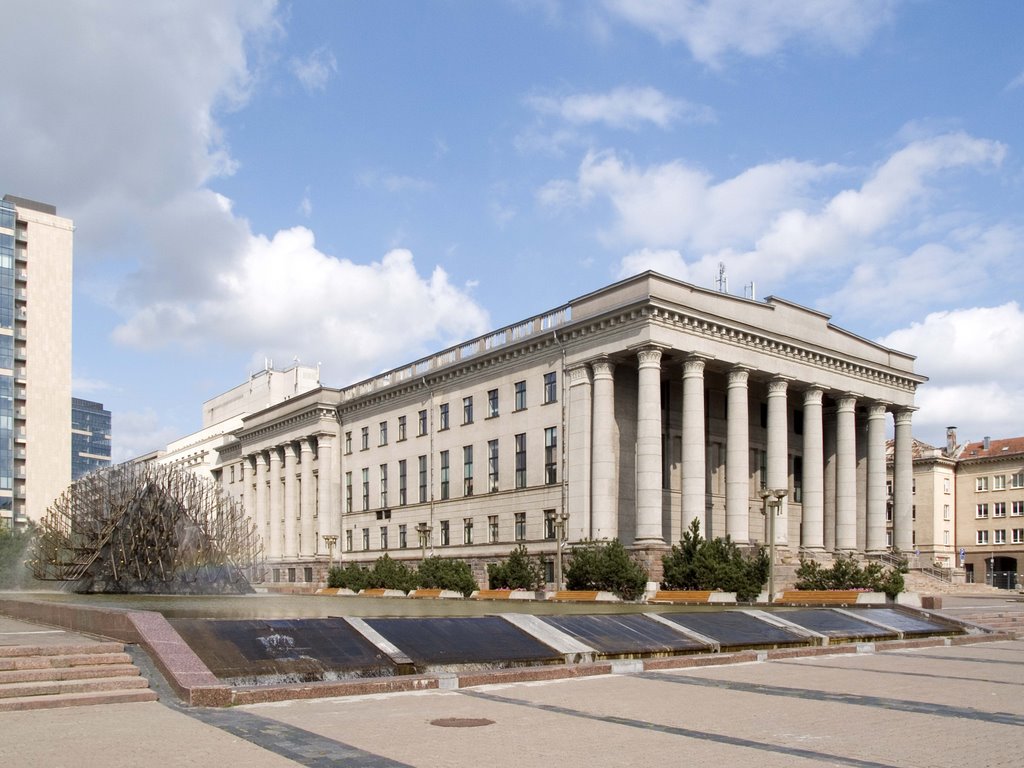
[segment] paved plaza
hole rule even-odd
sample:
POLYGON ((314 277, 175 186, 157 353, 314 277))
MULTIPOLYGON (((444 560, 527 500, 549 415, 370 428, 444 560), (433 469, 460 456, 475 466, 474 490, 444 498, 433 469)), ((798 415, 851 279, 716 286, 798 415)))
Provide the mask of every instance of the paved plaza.
POLYGON ((265 704, 221 710, 181 708, 167 691, 161 691, 162 702, 0 714, 4 765, 49 768, 243 765, 253 768, 284 766, 524 766, 740 765, 775 766, 832 765, 875 767, 1020 766, 1024 761, 1024 640, 958 646, 814 657, 697 669, 439 691, 265 704))

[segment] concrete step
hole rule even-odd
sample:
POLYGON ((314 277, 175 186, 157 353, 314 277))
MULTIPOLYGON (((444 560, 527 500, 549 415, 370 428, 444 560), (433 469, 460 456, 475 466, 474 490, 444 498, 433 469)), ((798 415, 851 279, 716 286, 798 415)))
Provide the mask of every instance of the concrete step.
POLYGON ((49 667, 18 669, 6 671, 0 671, 0 684, 42 681, 89 679, 109 677, 136 676, 140 675, 139 669, 131 664, 112 664, 108 665, 68 667, 49 667))
POLYGON ((102 704, 157 701, 158 696, 153 690, 144 689, 40 695, 0 699, 0 712, 58 708, 102 704))
POLYGON ((27 656, 55 656, 78 655, 98 655, 123 652, 124 644, 117 642, 95 642, 97 643, 56 645, 20 645, 0 646, 0 659, 27 656))
POLYGON ((37 668, 50 668, 105 665, 114 664, 126 664, 131 663, 131 657, 126 653, 79 653, 72 653, 56 655, 43 655, 29 654, 0 657, 0 671, 37 668))
POLYGON ((47 680, 4 684, 0 686, 0 699, 63 694, 109 692, 125 690, 148 689, 148 680, 140 676, 129 676, 97 678, 78 680, 47 680))

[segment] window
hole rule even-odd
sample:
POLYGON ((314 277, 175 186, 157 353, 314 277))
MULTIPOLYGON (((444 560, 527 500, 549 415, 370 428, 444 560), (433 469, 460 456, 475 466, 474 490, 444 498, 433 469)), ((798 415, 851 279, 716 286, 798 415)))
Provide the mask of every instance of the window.
POLYGON ((545 429, 545 484, 556 484, 558 480, 557 463, 557 427, 550 427, 545 429))
POLYGON ((444 403, 440 405, 439 412, 439 430, 445 430, 449 429, 449 403, 444 403))
POLYGON ((886 505, 886 523, 893 523, 893 505, 890 503, 886 505))
POLYGON ((380 464, 380 506, 382 509, 388 507, 388 464, 380 464))
POLYGON ((555 539, 555 510, 544 510, 544 538, 551 540, 555 539))
POLYGON ((886 531, 886 546, 890 548, 893 546, 893 533, 891 529, 886 531))
POLYGON ((463 447, 464 475, 464 496, 473 496, 473 445, 463 447))
POLYGON ((387 421, 379 422, 379 446, 383 446, 387 445, 388 441, 388 426, 387 421))
POLYGON ((346 551, 352 552, 353 547, 353 530, 345 530, 345 545, 346 551))
POLYGON ((1011 504, 1011 516, 1024 516, 1024 501, 1012 501, 1011 504))
POLYGON ((912 494, 916 496, 916 478, 912 478, 912 494))
POLYGON ((916 520, 916 505, 912 505, 912 520, 916 520))
POLYGON ((441 500, 447 500, 449 497, 450 484, 449 471, 449 451, 445 450, 440 453, 440 496, 441 500))
POLYGON ((427 434, 427 410, 420 410, 418 413, 418 436, 423 436, 427 434))
POLYGON ((950 478, 947 477, 943 479, 944 494, 951 494, 951 483, 950 478))
POLYGON ((986 476, 976 477, 976 491, 980 492, 989 491, 989 478, 986 476))
POLYGON ((1005 475, 998 475, 993 477, 993 490, 1006 490, 1006 479, 1005 475))
POLYGON ((1006 544, 1006 533, 1005 529, 996 529, 994 532, 994 544, 1006 544))
POLYGON ((419 502, 424 504, 427 500, 427 485, 428 475, 427 456, 423 455, 418 457, 419 483, 419 502))
POLYGON ((557 376, 555 372, 544 373, 543 385, 544 391, 543 390, 544 404, 548 404, 557 402, 557 376))
POLYGON ((499 540, 499 528, 498 515, 490 515, 488 518, 488 543, 497 543, 499 540))
POLYGON ((527 484, 526 469, 526 435, 523 433, 515 435, 515 488, 519 489, 525 488, 527 484))
POLYGON ((1010 476, 1010 487, 1016 489, 1024 487, 1024 472, 1020 472, 1010 476))
POLYGON ((514 384, 514 411, 520 411, 526 408, 526 381, 519 381, 514 384))
POLYGON ((497 388, 488 391, 487 398, 488 396, 488 418, 493 418, 499 416, 499 397, 497 388))
POLYGON ((1011 530, 1011 542, 1015 544, 1019 544, 1024 543, 1024 528, 1016 528, 1011 530))
POLYGON ((943 544, 948 546, 950 543, 950 530, 943 530, 943 544))
POLYGON ((946 504, 943 508, 943 520, 947 521, 951 520, 951 510, 950 505, 946 504))
POLYGON ((980 545, 987 545, 989 541, 988 530, 978 530, 976 533, 976 543, 980 545))
POLYGON ((407 503, 407 460, 399 460, 399 505, 404 507, 407 503))
POLYGON ((988 518, 988 503, 980 503, 976 505, 976 518, 988 518))
POLYGON ((473 545, 473 518, 464 518, 463 535, 463 543, 466 545, 473 545))
POLYGON ((398 441, 402 441, 406 440, 407 436, 407 417, 403 415, 398 417, 398 441))
POLYGON ((442 520, 440 523, 440 546, 448 546, 450 543, 450 526, 448 520, 442 520))
POLYGON ((464 425, 473 423, 473 396, 463 397, 463 423, 464 425))
POLYGON ((993 517, 1006 517, 1006 502, 994 502, 992 511, 993 517))
POLYGON ((488 441, 488 488, 489 492, 497 492, 499 488, 499 462, 498 439, 488 441))
POLYGON ((364 551, 369 550, 370 546, 369 536, 370 532, 369 528, 362 528, 362 547, 364 551))
POLYGON ((408 545, 407 534, 407 524, 399 524, 399 548, 406 549, 408 545))
POLYGON ((516 541, 524 541, 526 538, 526 512, 516 512, 514 517, 515 527, 514 533, 516 541))
POLYGON ((380 550, 388 550, 388 527, 383 525, 380 529, 380 550))
POLYGON ((345 472, 345 487, 346 491, 345 500, 345 509, 346 513, 351 513, 352 511, 353 496, 352 471, 345 472))
POLYGON ((365 426, 361 428, 361 450, 368 450, 369 444, 369 428, 365 426))
POLYGON ((361 472, 362 486, 362 509, 365 511, 369 509, 369 468, 363 468, 361 472))
POLYGON ((350 431, 345 432, 344 445, 344 450, 346 454, 352 454, 352 432, 350 431))

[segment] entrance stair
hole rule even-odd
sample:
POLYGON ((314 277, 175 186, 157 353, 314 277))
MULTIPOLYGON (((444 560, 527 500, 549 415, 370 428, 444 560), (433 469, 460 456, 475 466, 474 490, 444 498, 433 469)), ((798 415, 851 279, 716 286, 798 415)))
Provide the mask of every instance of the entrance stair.
POLYGON ((79 706, 98 704, 155 701, 157 696, 124 649, 123 644, 114 642, 96 642, 82 645, 20 645, 0 646, 0 712, 79 706))

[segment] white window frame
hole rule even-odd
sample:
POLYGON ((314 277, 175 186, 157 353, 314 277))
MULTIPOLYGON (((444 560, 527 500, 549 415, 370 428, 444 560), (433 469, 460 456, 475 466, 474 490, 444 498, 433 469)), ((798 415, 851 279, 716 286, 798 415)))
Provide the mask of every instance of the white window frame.
POLYGON ((1006 529, 995 529, 994 531, 993 542, 995 545, 1006 544, 1006 529))
POLYGON ((976 531, 976 544, 981 545, 987 545, 989 541, 988 530, 982 530, 976 531))
POLYGON ((988 476, 977 476, 976 479, 976 492, 987 492, 989 489, 989 480, 988 476))

